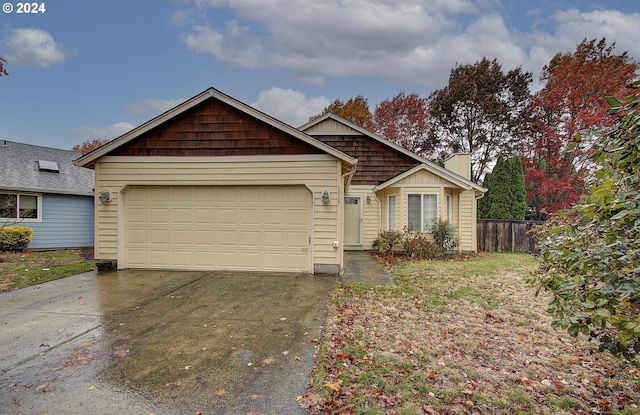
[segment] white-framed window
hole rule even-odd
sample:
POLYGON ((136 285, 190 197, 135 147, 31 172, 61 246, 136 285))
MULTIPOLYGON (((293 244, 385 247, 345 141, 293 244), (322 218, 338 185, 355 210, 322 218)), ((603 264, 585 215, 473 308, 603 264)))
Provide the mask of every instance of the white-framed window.
POLYGON ((0 221, 15 221, 34 222, 41 221, 41 197, 37 194, 31 194, 0 192, 0 221))
POLYGON ((395 231, 396 229, 396 195, 389 195, 388 198, 388 230, 391 231, 395 231))
POLYGON ((407 226, 414 231, 423 232, 428 232, 431 225, 437 220, 438 214, 438 203, 437 194, 409 194, 407 204, 407 213, 408 221, 407 226))

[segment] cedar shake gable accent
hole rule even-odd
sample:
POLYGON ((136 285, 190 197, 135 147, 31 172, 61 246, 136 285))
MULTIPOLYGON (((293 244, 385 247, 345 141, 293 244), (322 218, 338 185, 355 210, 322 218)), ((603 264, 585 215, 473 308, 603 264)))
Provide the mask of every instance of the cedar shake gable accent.
POLYGON ((315 138, 357 159, 358 159, 358 166, 351 180, 351 184, 356 185, 378 185, 388 181, 420 164, 420 162, 402 153, 397 152, 388 146, 365 135, 311 135, 315 138))
POLYGON ((110 155, 117 156, 235 156, 278 155, 323 154, 321 150, 232 107, 226 103, 213 99, 208 99, 138 137, 113 151, 110 155))
POLYGON ((105 156, 211 156, 249 156, 310 155, 327 154, 335 157, 342 162, 345 173, 345 182, 349 181, 357 163, 356 159, 272 117, 213 88, 208 89, 147 122, 97 148, 74 161, 75 166, 95 168, 96 161, 105 156))
POLYGON ((310 121, 298 128, 307 134, 357 159, 358 163, 356 172, 352 179, 351 184, 384 186, 396 181, 399 176, 407 174, 410 170, 423 168, 453 183, 457 183, 464 188, 473 188, 477 195, 481 195, 488 190, 452 171, 438 165, 384 138, 332 113, 327 113, 310 121))

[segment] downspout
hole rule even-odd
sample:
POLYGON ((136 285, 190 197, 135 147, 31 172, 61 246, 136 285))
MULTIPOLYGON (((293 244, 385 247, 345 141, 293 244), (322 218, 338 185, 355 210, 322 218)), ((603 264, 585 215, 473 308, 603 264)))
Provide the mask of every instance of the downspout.
MULTIPOLYGON (((356 171, 357 163, 357 159, 352 166, 351 170, 341 175, 341 181, 339 189, 338 205, 339 207, 343 205, 344 195, 345 190, 350 186, 351 180, 356 171)), ((344 207, 342 207, 343 210, 341 215, 340 238, 340 256, 339 260, 340 264, 339 275, 343 275, 344 271, 344 207)))

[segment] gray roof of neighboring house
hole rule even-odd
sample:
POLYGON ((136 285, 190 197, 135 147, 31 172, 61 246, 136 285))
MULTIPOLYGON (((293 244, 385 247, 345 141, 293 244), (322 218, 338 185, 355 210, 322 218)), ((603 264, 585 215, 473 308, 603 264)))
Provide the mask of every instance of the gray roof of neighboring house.
POLYGON ((72 151, 20 143, 6 140, 0 140, 0 189, 6 190, 27 191, 49 193, 80 195, 93 195, 94 187, 94 170, 75 166, 72 161, 80 157, 83 153, 72 151))

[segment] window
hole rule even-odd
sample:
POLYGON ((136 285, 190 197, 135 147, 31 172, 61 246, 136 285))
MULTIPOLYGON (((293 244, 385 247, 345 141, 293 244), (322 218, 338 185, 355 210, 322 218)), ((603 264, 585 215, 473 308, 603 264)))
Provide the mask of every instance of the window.
POLYGON ((446 209, 447 219, 451 224, 452 218, 452 199, 451 195, 446 195, 446 209))
POLYGON ((414 231, 427 232, 429 228, 437 219, 437 212, 438 208, 437 201, 437 195, 433 194, 408 194, 408 227, 414 231))
POLYGON ((39 197, 36 195, 4 193, 0 193, 0 219, 5 220, 36 220, 40 219, 39 214, 39 197))
POLYGON ((396 195, 389 195, 388 198, 388 230, 391 231, 395 231, 396 229, 396 195))

